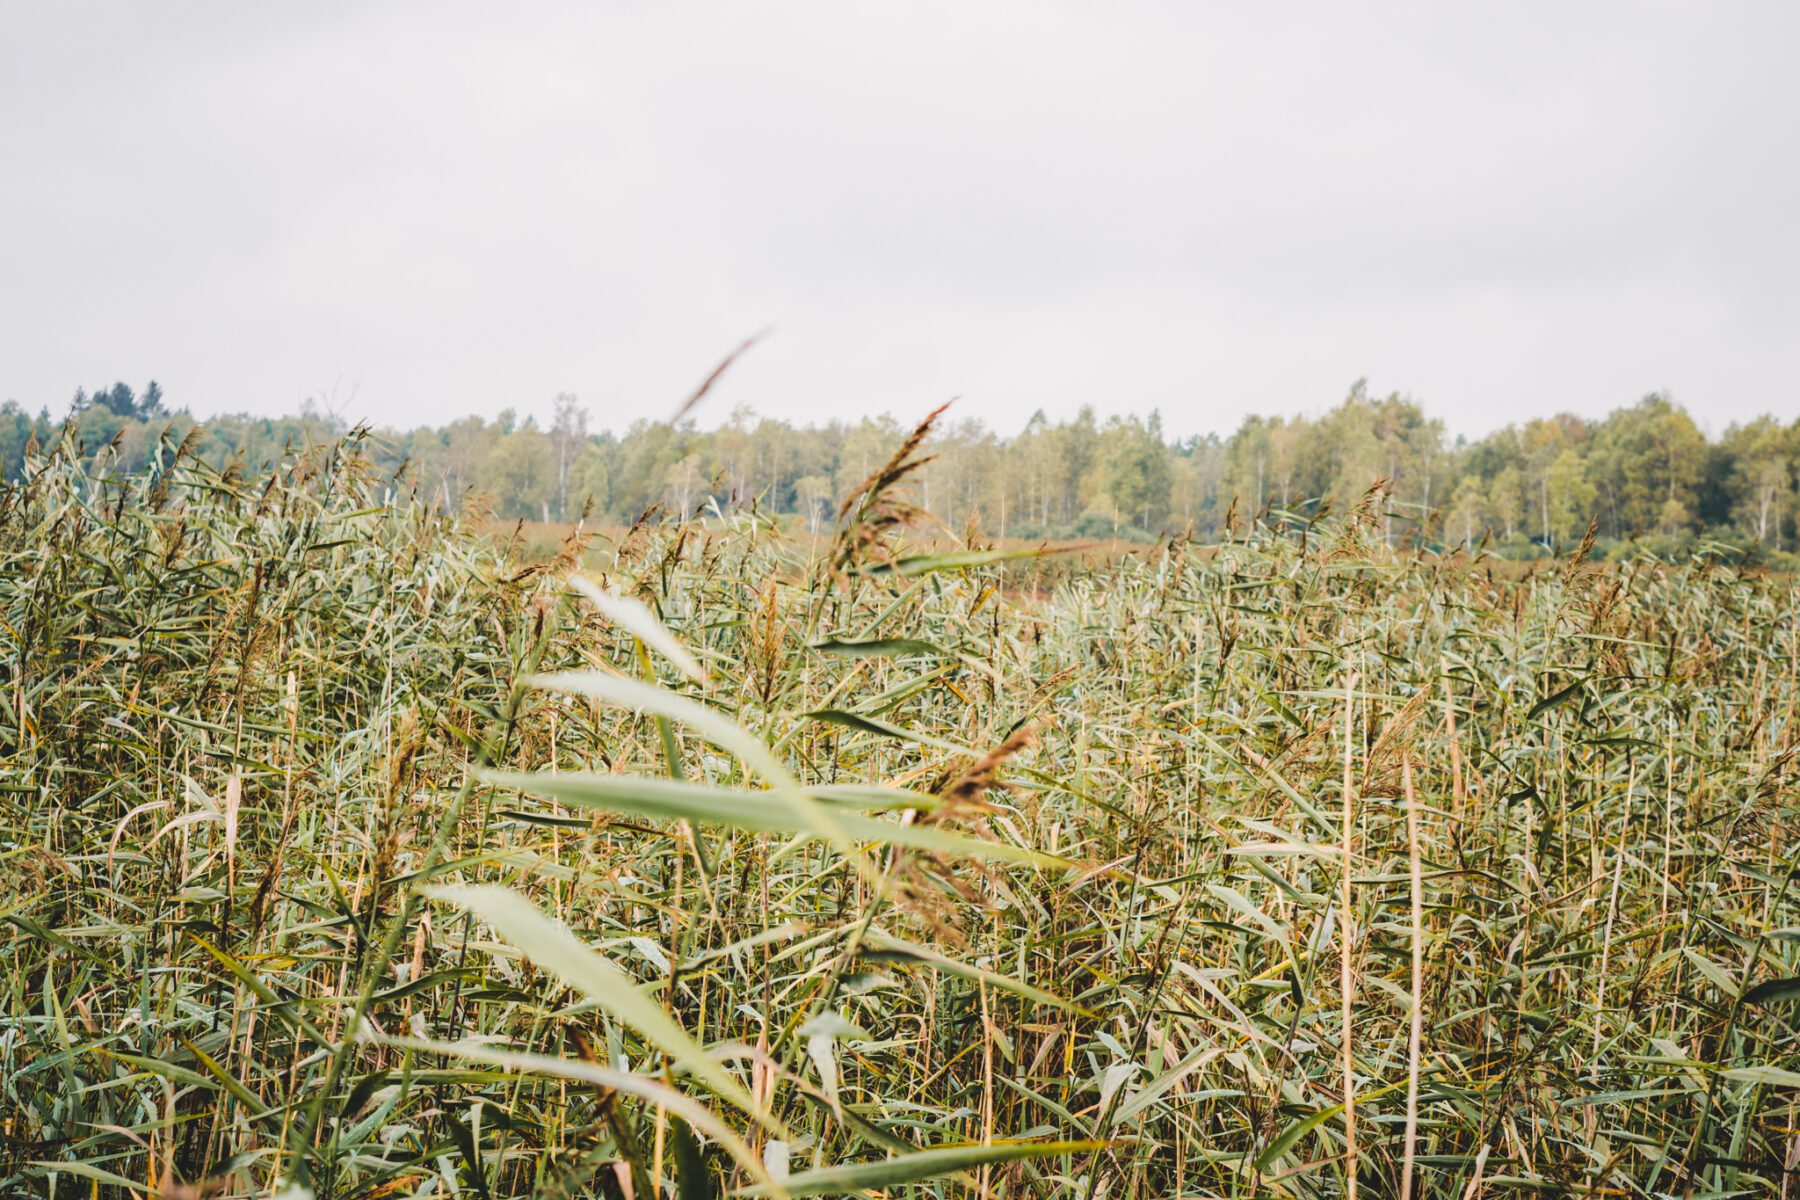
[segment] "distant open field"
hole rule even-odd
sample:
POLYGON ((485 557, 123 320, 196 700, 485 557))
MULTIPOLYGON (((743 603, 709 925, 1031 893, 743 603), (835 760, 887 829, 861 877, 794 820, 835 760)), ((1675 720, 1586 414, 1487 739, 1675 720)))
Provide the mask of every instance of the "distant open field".
POLYGON ((274 479, 233 479, 166 451, 144 474, 112 475, 52 446, 0 503, 0 1195, 406 1197, 836 1195, 1044 1197, 1789 1196, 1800 1194, 1799 594, 1792 579, 1695 562, 1498 568, 1384 548, 1364 508, 1298 533, 1248 528, 1221 545, 1100 546, 1072 555, 1021 559, 1036 544, 960 545, 932 532, 905 498, 907 446, 820 536, 738 518, 604 530, 589 544, 531 525, 521 537, 390 506, 351 445, 292 460, 274 479))

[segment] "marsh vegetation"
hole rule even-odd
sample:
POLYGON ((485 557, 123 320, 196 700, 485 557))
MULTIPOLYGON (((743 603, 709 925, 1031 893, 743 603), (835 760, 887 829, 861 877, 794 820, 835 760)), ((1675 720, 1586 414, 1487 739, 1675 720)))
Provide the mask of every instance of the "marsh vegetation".
POLYGON ((1176 541, 1031 588, 1032 561, 979 540, 922 548, 911 441, 848 496, 832 540, 795 536, 749 512, 643 523, 530 563, 376 471, 355 439, 292 455, 267 477, 217 470, 166 439, 129 471, 63 443, 36 449, 0 507, 0 1192, 45 1195, 589 1196, 840 1195, 1065 1197, 1623 1195, 1792 1196, 1800 1186, 1800 898, 1795 895, 1798 600, 1793 580, 1710 559, 1583 564, 1581 551, 1524 570, 1387 546, 1380 489, 1324 521, 1234 518, 1214 548, 1176 541))

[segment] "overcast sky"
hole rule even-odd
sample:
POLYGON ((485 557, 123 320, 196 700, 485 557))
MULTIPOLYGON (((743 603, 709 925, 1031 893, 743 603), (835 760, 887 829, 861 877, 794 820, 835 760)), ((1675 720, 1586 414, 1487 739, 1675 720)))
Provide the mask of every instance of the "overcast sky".
POLYGON ((306 395, 333 395, 346 416, 412 425, 507 407, 546 415, 556 391, 576 391, 604 426, 669 413, 727 350, 764 325, 775 330, 728 373, 701 416, 718 421, 735 405, 813 422, 885 410, 912 417, 957 394, 961 413, 1011 432, 1032 413, 1161 411, 1172 432, 1230 431, 1247 412, 1317 412, 1365 375, 1376 392, 1408 392, 1459 433, 1565 409, 1593 415, 1667 388, 1711 429, 1761 412, 1800 415, 1800 4, 1245 4, 901 3, 30 3, 0 0, 0 396, 59 412, 76 386, 151 379, 196 413, 293 411, 306 395))

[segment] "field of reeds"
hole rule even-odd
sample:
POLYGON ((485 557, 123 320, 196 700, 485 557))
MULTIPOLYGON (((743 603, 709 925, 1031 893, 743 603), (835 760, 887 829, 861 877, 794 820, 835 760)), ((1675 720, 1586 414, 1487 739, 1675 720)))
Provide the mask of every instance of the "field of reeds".
POLYGON ((1379 492, 1335 519, 1254 525, 1207 549, 1175 542, 1025 589, 1016 549, 908 550, 920 517, 904 500, 912 443, 846 502, 834 540, 797 539, 744 513, 641 525, 527 561, 371 473, 354 440, 297 454, 270 477, 214 472, 166 444, 147 473, 123 476, 67 443, 38 450, 0 510, 0 1196, 671 1197, 885 1194, 893 1197, 1800 1196, 1800 895, 1795 892, 1800 610, 1794 582, 1715 563, 1540 564, 1528 574, 1379 544, 1379 492))

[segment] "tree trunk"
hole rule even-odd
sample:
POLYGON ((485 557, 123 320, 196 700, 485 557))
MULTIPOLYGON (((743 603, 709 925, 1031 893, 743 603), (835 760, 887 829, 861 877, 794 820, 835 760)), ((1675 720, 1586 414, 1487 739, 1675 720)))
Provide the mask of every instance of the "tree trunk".
POLYGON ((1541 511, 1544 542, 1547 548, 1550 544, 1550 526, 1548 516, 1548 496, 1547 471, 1541 478, 1541 511))

